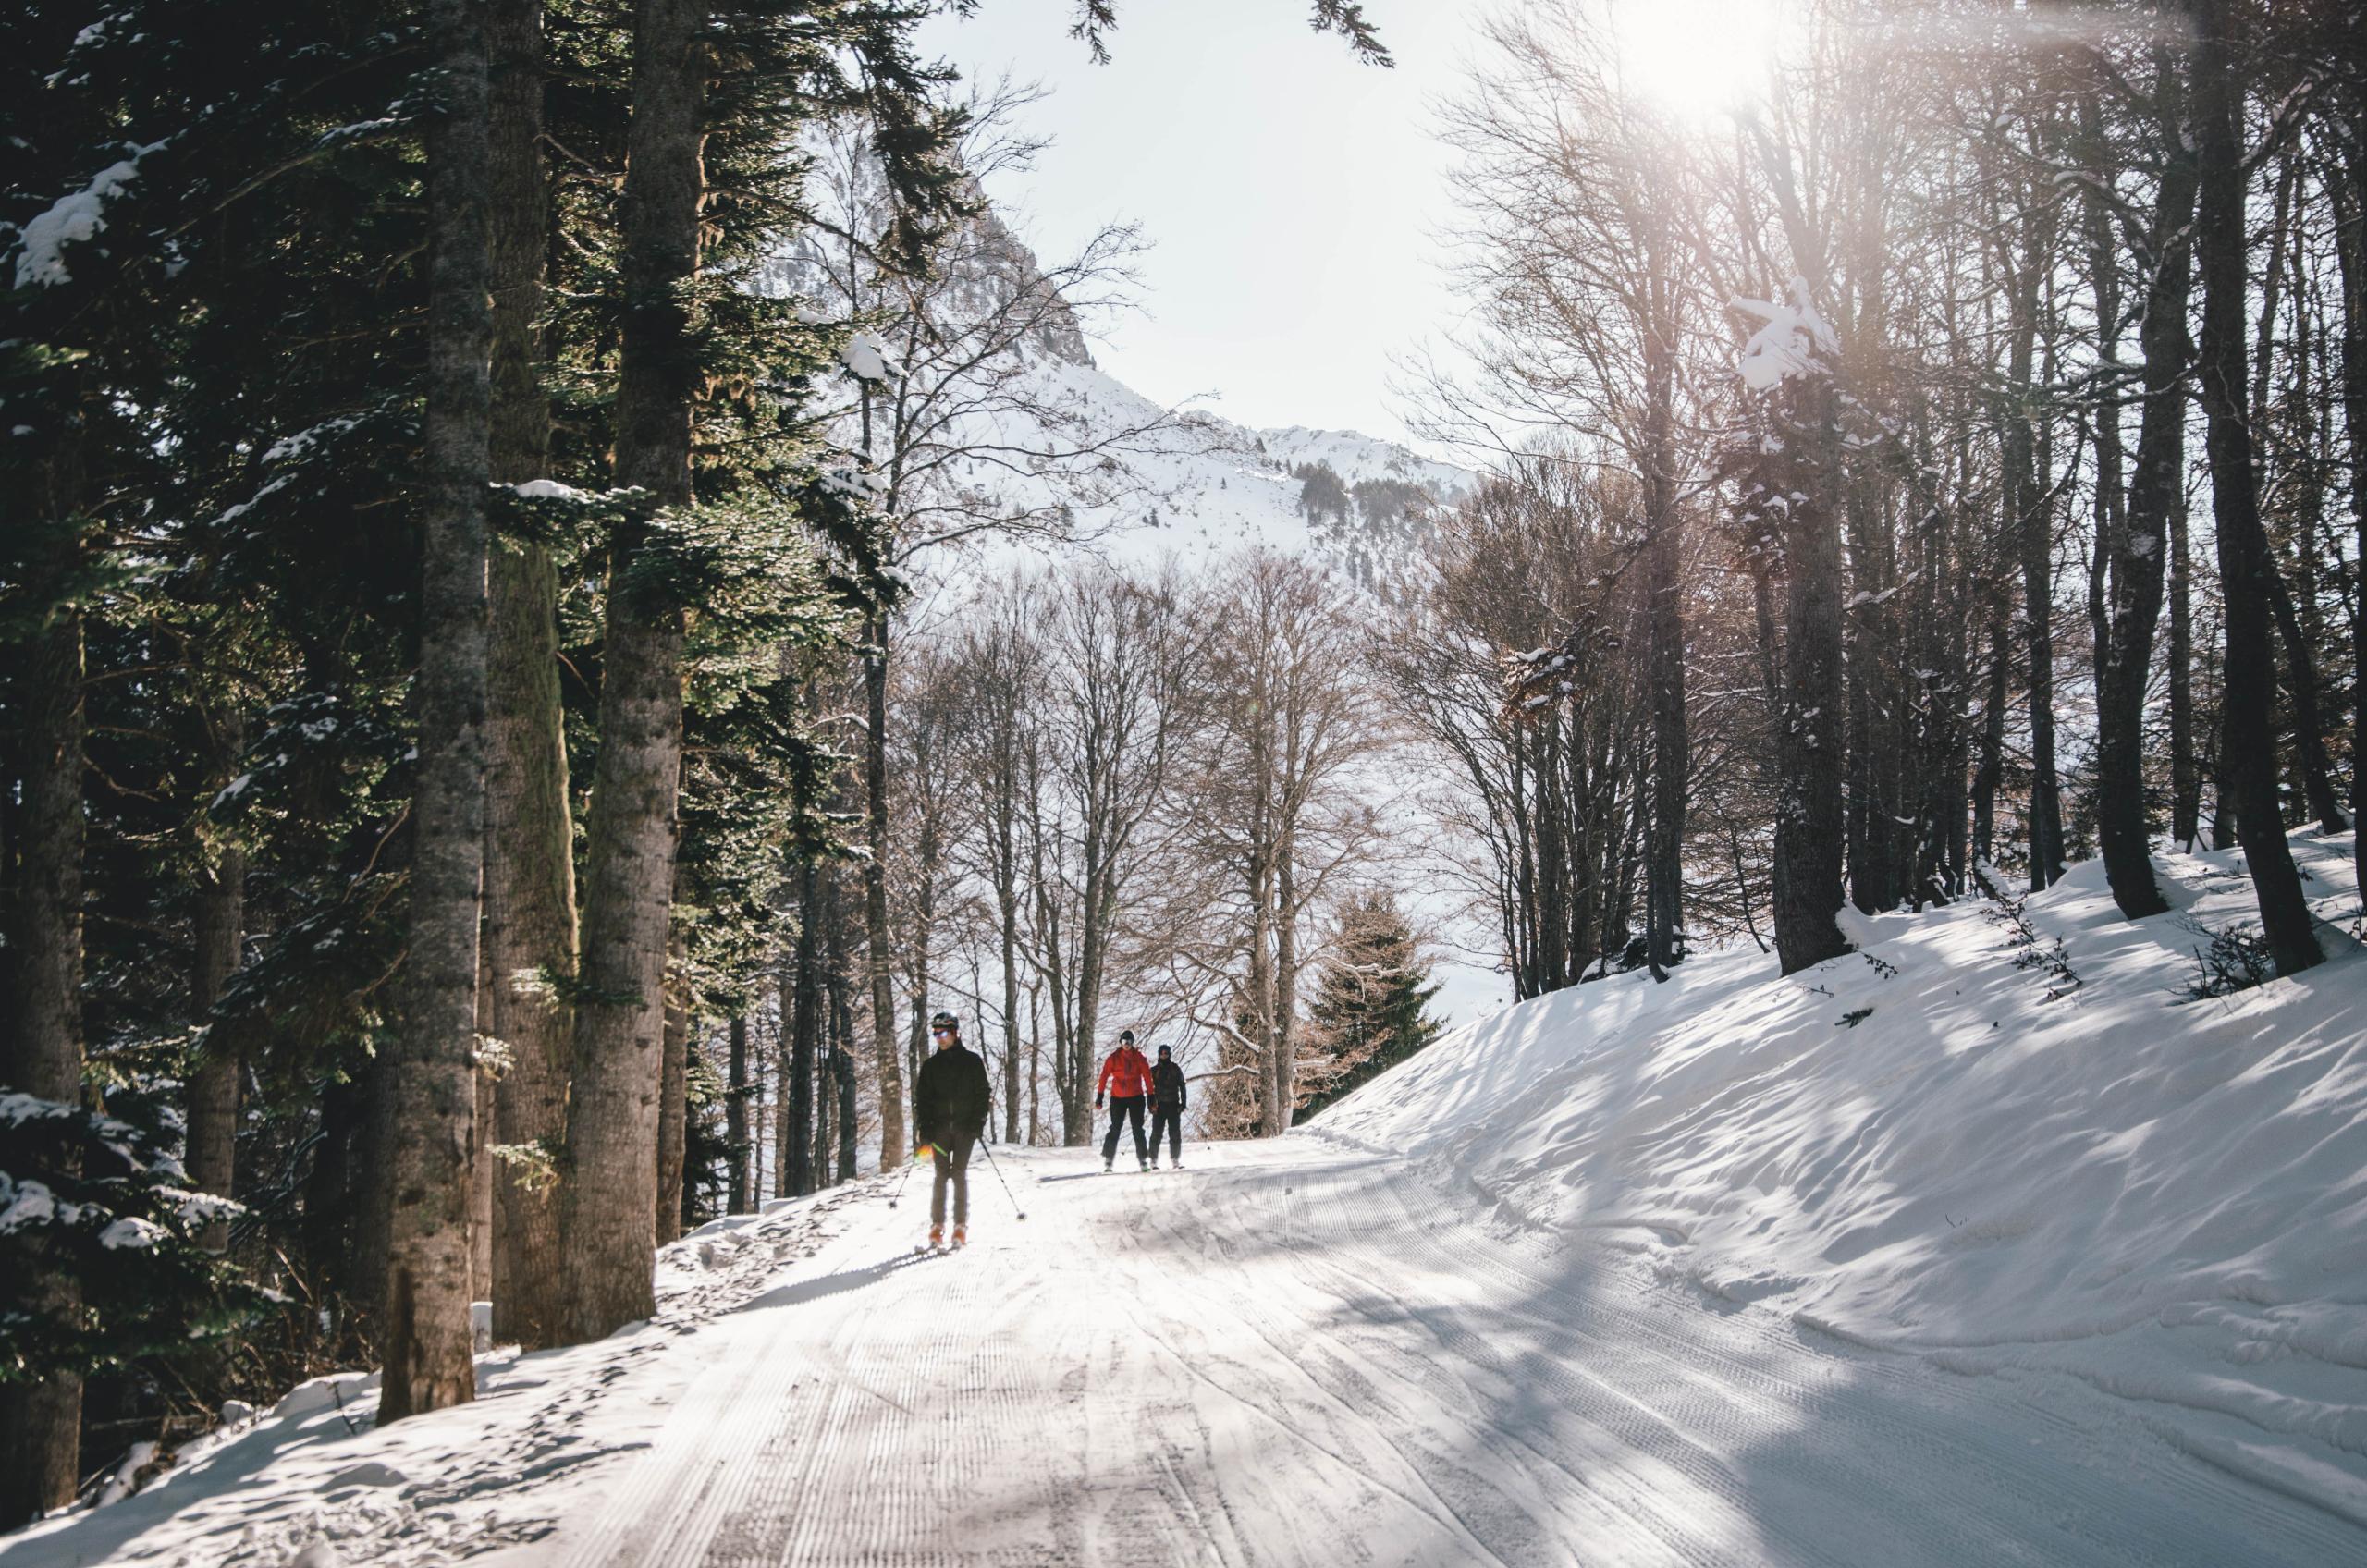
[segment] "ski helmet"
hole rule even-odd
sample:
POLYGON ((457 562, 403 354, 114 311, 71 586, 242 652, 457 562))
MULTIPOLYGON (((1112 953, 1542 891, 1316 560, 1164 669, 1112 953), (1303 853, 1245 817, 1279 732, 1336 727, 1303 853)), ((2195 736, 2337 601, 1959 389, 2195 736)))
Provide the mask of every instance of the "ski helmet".
POLYGON ((1122 1032, 1120 1039, 1121 1045, 1130 1045, 1135 1042, 1135 1034, 1130 1029, 1122 1032))
POLYGON ((960 1025, 958 1019, 949 1011, 938 1011, 930 1020, 931 1032, 949 1031, 959 1035, 960 1025))

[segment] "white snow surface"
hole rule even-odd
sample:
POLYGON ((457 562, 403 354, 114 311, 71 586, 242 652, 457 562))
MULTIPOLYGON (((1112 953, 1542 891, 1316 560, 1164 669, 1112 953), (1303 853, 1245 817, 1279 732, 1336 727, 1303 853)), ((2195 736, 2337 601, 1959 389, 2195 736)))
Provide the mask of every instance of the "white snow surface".
POLYGON ((2367 1522, 2367 956, 2360 951, 2351 838, 2294 837, 2330 962, 2228 999, 2182 1001, 2201 938, 2187 925, 2257 925, 2238 852, 2156 855, 2173 913, 2134 924, 2120 917, 2095 861, 2027 903, 2043 942, 2059 938, 2082 986, 2052 1001, 2045 974, 2021 968, 1985 900, 1844 923, 1863 951, 1783 979, 1750 948, 1689 962, 1664 986, 1637 974, 1563 991, 1458 1032, 1318 1119, 1324 1133, 1410 1156, 1433 1182, 1464 1190, 1503 1225, 1570 1246, 1622 1248, 1714 1303, 1749 1304, 1857 1342, 1919 1352, 1955 1371, 2064 1373, 2131 1403, 2152 1427, 2201 1455, 2367 1522))
MULTIPOLYGON (((2085 983, 2053 1001, 1976 906, 1845 923, 1895 976, 1854 955, 1786 980, 1753 950, 1697 958, 1665 986, 1631 975, 1528 1002, 1452 1035, 1283 1141, 1187 1146, 1187 1171, 1100 1176, 1097 1150, 1007 1151, 973 1164, 974 1246, 953 1256, 915 1255, 926 1182, 885 1177, 707 1227, 661 1255, 658 1317, 592 1346, 482 1357, 476 1403, 374 1430, 373 1378, 324 1378, 187 1450, 141 1491, 0 1541, 0 1564, 346 1564, 1036 1563, 2126 1565, 2367 1563, 2362 1408, 2367 957, 2333 931, 2328 965, 2228 1000, 2173 1006, 2191 938, 2167 919, 2129 925, 2084 866, 2029 908, 2085 983)), ((2224 924, 2249 898, 2227 856, 2163 857, 2180 909, 2224 924)), ((2295 840, 2325 918, 2353 918, 2349 839, 2295 840)))
MULTIPOLYGON (((1363 480, 1394 480, 1424 486, 1443 503, 1459 499, 1478 484, 1472 471, 1427 458, 1397 443, 1352 431, 1239 425, 1204 409, 1186 410, 1171 425, 1154 430, 1168 410, 1091 364, 1030 349, 1024 361, 1028 392, 1002 415, 972 415, 963 438, 1000 447, 1000 460, 952 466, 951 486, 1017 513, 1057 505, 1077 492, 1055 462, 1033 465, 1012 453, 1070 451, 1113 443, 1110 472, 1094 483, 1105 495, 1073 508, 1088 548, 1118 564, 1150 569, 1171 559, 1192 565, 1257 545, 1341 565, 1355 540, 1376 550, 1358 524, 1313 526, 1298 507, 1302 482, 1290 472, 1296 466, 1329 463, 1350 487, 1363 480), (1060 428, 1049 433, 1022 407, 1057 410, 1060 428)), ((968 558, 928 551, 918 561, 922 574, 967 577, 968 558)), ((1403 556, 1409 542, 1379 545, 1377 554, 1403 556)))

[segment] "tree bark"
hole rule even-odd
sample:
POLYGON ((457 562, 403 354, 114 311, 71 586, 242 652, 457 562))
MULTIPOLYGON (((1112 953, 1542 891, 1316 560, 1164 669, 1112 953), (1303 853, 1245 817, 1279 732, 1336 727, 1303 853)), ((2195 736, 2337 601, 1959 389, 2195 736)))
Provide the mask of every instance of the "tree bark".
POLYGON ((836 1058, 828 1051, 826 1040, 817 1053, 817 1068, 812 1169, 815 1190, 819 1191, 835 1184, 834 1167, 837 1121, 835 1083, 832 1076, 836 1066, 836 1058))
POLYGON ((2029 402, 2034 394, 2032 363, 2039 325, 2039 274, 2047 250, 2035 233, 2027 239, 2028 253, 2020 259, 2014 288, 2008 382, 2017 404, 2005 419, 2006 533, 2017 545, 2024 592, 2032 766, 2030 803, 2030 885, 2034 890, 2052 886, 2063 873, 2063 835, 2055 739, 2053 621, 2054 506, 2046 476, 2040 470, 2029 402))
POLYGON ((658 1133, 656 1149, 657 1198, 654 1216, 656 1243, 663 1245, 679 1238, 682 1231, 687 1129, 687 1076, 691 1030, 686 975, 687 956, 681 936, 674 937, 668 967, 659 1096, 658 1133))
POLYGON ((1017 1014, 1018 1003, 1017 900, 1015 887, 1005 879, 999 865, 997 887, 1002 984, 1005 1142, 1014 1144, 1020 1142, 1021 1035, 1017 1014))
POLYGON ((1775 837, 1777 898, 1772 921, 1781 967, 1788 974, 1849 950, 1834 918, 1843 904, 1843 768, 1842 568, 1839 529, 1828 491, 1839 482, 1833 388, 1824 375, 1810 375, 1790 384, 1795 414, 1785 438, 1807 449, 1797 498, 1784 513, 1785 594, 1785 701, 1778 718, 1778 778, 1781 790, 1775 837))
MULTIPOLYGON (((2334 205, 2338 215, 2337 250, 2344 302, 2340 359, 2344 426, 2349 447, 2350 496, 2355 531, 2355 562, 2367 563, 2367 84, 2353 82, 2347 96, 2350 117, 2349 150, 2334 205)), ((2353 619, 2353 715, 2351 808, 2354 821, 2367 816, 2367 583, 2353 619)), ((2361 832, 2353 850, 2360 887, 2367 889, 2367 832, 2361 832)))
POLYGON ((1273 1056, 1280 1120, 1268 1127, 1269 1134, 1278 1136, 1289 1130, 1296 1109, 1295 1054, 1296 1049, 1295 1006, 1300 963, 1297 940, 1298 900, 1295 895, 1295 832, 1286 826, 1280 843, 1276 868, 1277 920, 1275 932, 1273 1056))
POLYGON ((2152 648, 2160 613, 2172 515, 2184 508, 2187 331, 2196 172, 2188 150, 2187 117, 2176 67, 2165 63, 2157 73, 2157 115, 2165 157, 2145 263, 2150 271, 2140 335, 2145 367, 2139 442, 2122 527, 2106 556, 2110 568, 2103 643, 2098 656, 2097 825, 2107 879, 2123 915, 2135 920, 2167 911, 2150 856, 2143 724, 2152 648))
POLYGON ((416 683, 418 778, 413 799, 405 1011, 398 1041, 385 1200, 389 1204, 386 1296, 378 1334, 384 1358, 380 1424, 473 1399, 472 1156, 475 1133, 487 650, 487 533, 491 340, 485 43, 475 0, 435 0, 430 33, 444 48, 437 108, 426 124, 430 293, 428 313, 421 648, 416 683))
MULTIPOLYGON (((187 1170, 195 1190, 226 1198, 235 1196, 236 1137, 239 1119, 242 1057, 233 1039, 212 1026, 212 1014, 239 962, 243 937, 244 851, 228 846, 199 889, 193 923, 192 1011, 194 1021, 206 1030, 200 1064, 190 1079, 187 1114, 187 1170)), ((224 1252, 228 1247, 229 1221, 218 1219, 205 1227, 201 1240, 210 1251, 224 1252)))
POLYGON ((906 1153, 902 1068, 896 1037, 889 929, 885 876, 888 840, 886 737, 889 619, 883 610, 874 614, 868 629, 873 650, 864 662, 868 720, 865 756, 868 857, 865 869, 865 922, 868 971, 881 1123, 881 1170, 901 1166, 906 1153))
POLYGON ((735 1216, 751 1210, 750 1154, 747 1100, 750 1090, 747 1021, 744 1014, 733 1016, 729 1024, 729 1086, 726 1111, 729 1157, 728 1212, 735 1216))
MULTIPOLYGON (((536 544, 502 540, 491 554, 492 640, 489 659, 485 930, 493 1035, 507 1045, 510 1058, 495 1092, 497 1140, 558 1160, 565 1142, 573 1018, 566 989, 577 974, 574 846, 557 627, 558 573, 547 551, 536 544)), ((543 80, 543 0, 485 0, 490 89, 493 300, 491 472, 497 483, 515 484, 546 476, 550 426, 540 326, 547 239, 547 202, 541 148, 543 80)), ((558 1342, 562 1288, 558 1186, 536 1167, 495 1160, 493 1332, 531 1351, 558 1342)))
MULTIPOLYGON (((1675 480, 1670 434, 1673 366, 1654 363, 1644 482, 1650 533, 1646 552, 1652 746, 1651 807, 1647 864, 1646 958, 1657 980, 1684 957, 1683 851, 1690 752, 1686 706, 1685 628, 1680 574, 1681 519, 1674 498, 1675 480)), ((1674 353, 1673 344, 1656 343, 1646 349, 1660 362, 1674 353)))
POLYGON ((2273 620, 2286 655, 2287 683, 2295 740, 2296 758, 2305 801, 2325 834, 2345 832, 2349 826, 2332 784, 2332 765, 2326 750, 2324 722, 2312 641, 2305 631, 2272 547, 2267 552, 2265 582, 2273 620))
POLYGON ((830 918, 831 897, 817 865, 809 858, 800 872, 800 927, 791 994, 783 998, 791 1026, 784 1082, 787 1086, 786 1136, 782 1141, 783 1189, 786 1195, 804 1195, 815 1191, 816 1072, 818 1040, 823 1029, 822 963, 825 923, 830 918))
MULTIPOLYGON (((656 1140, 663 1045, 663 1010, 682 743, 683 611, 631 583, 630 566, 649 542, 646 523, 621 526, 612 545, 597 763, 584 867, 581 967, 565 1202, 565 1338, 581 1343, 653 1312, 656 1140)), ((692 501, 691 447, 698 374, 692 324, 680 291, 697 273, 703 188, 702 104, 708 62, 705 0, 639 0, 635 15, 632 109, 622 203, 621 279, 625 296, 617 410, 616 477, 654 510, 692 501)))
POLYGON ((2192 598, 2189 508, 2182 474, 2168 513, 2170 611, 2166 673, 2170 697, 2170 755, 2173 839, 2191 851, 2199 837, 2201 778, 2195 741, 2195 708, 2192 683, 2192 598))
POLYGON ((838 879, 832 877, 827 897, 831 917, 828 923, 829 941, 824 982, 829 1013, 829 1037, 832 1066, 839 1099, 839 1177, 841 1182, 852 1180, 859 1170, 857 1145, 859 1128, 856 1088, 850 957, 846 948, 846 923, 840 916, 838 879))
POLYGON ((1996 796, 2003 780, 2005 717, 2009 693, 2009 667, 2006 649, 2005 591, 1993 582, 1983 589, 1991 601, 1982 723, 1971 787, 1973 856, 1977 863, 1987 864, 1993 858, 1996 796))
POLYGON ((2278 975, 2294 974, 2324 960, 2287 837, 2277 797, 2272 716, 2275 700, 2269 576, 2275 570, 2260 518, 2247 395, 2245 183, 2238 145, 2238 92, 2231 80, 2227 15, 2224 0, 2189 0, 2197 29, 2191 54, 2200 178, 2197 252, 2204 292, 2202 340, 2198 361, 2226 613, 2226 671, 2222 697, 2227 750, 2220 767, 2234 788, 2237 826, 2260 908, 2264 933, 2278 975))
MULTIPOLYGON (((83 619, 69 608, 11 651, 17 675, 20 746, 12 826, 13 867, 0 913, 6 925, 6 1036, 0 1036, 0 1084, 50 1101, 79 1105, 84 1100, 81 1006, 84 816, 81 788, 86 725, 83 619)), ((59 1372, 39 1381, 0 1384, 0 1529, 11 1528, 72 1502, 79 1471, 83 1378, 59 1372)), ((78 1281, 46 1265, 38 1241, 0 1240, 0 1300, 60 1316, 72 1315, 81 1302, 78 1281)), ((63 521, 68 496, 47 497, 49 519, 63 521)))

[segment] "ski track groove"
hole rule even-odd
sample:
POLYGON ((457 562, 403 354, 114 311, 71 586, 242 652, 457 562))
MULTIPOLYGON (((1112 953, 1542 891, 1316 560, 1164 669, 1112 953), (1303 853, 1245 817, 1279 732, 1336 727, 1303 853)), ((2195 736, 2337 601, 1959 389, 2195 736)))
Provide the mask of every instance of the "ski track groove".
POLYGON ((1020 1226, 999 1203, 979 1218, 990 1236, 955 1258, 912 1257, 897 1243, 914 1221, 874 1200, 841 1207, 842 1231, 770 1280, 770 1293, 709 1325, 705 1357, 648 1449, 630 1459, 575 1561, 619 1568, 1009 1568, 1036 1564, 1425 1564, 1949 1565, 2367 1564, 2367 1539, 2342 1521, 2183 1453, 2116 1403, 2051 1374, 1968 1378, 1803 1330, 1772 1310, 1719 1307, 1583 1235, 1551 1247, 1466 1215, 1416 1166, 1296 1137, 1199 1165, 1183 1192, 1044 1177, 1083 1150, 1033 1155, 1038 1220, 1020 1226))

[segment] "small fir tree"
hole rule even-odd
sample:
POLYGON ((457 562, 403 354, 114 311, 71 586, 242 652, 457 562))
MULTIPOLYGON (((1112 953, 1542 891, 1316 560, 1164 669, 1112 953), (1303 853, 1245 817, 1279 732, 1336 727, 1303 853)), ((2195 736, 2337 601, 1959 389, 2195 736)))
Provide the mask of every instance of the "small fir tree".
POLYGON ((1391 895, 1373 892, 1352 906, 1343 916, 1341 942, 1323 970, 1306 1031, 1313 1060, 1300 1064, 1301 1084, 1306 1088, 1292 1118, 1294 1125, 1434 1042, 1443 1026, 1428 1013, 1428 1004, 1438 993, 1411 927, 1391 895))

